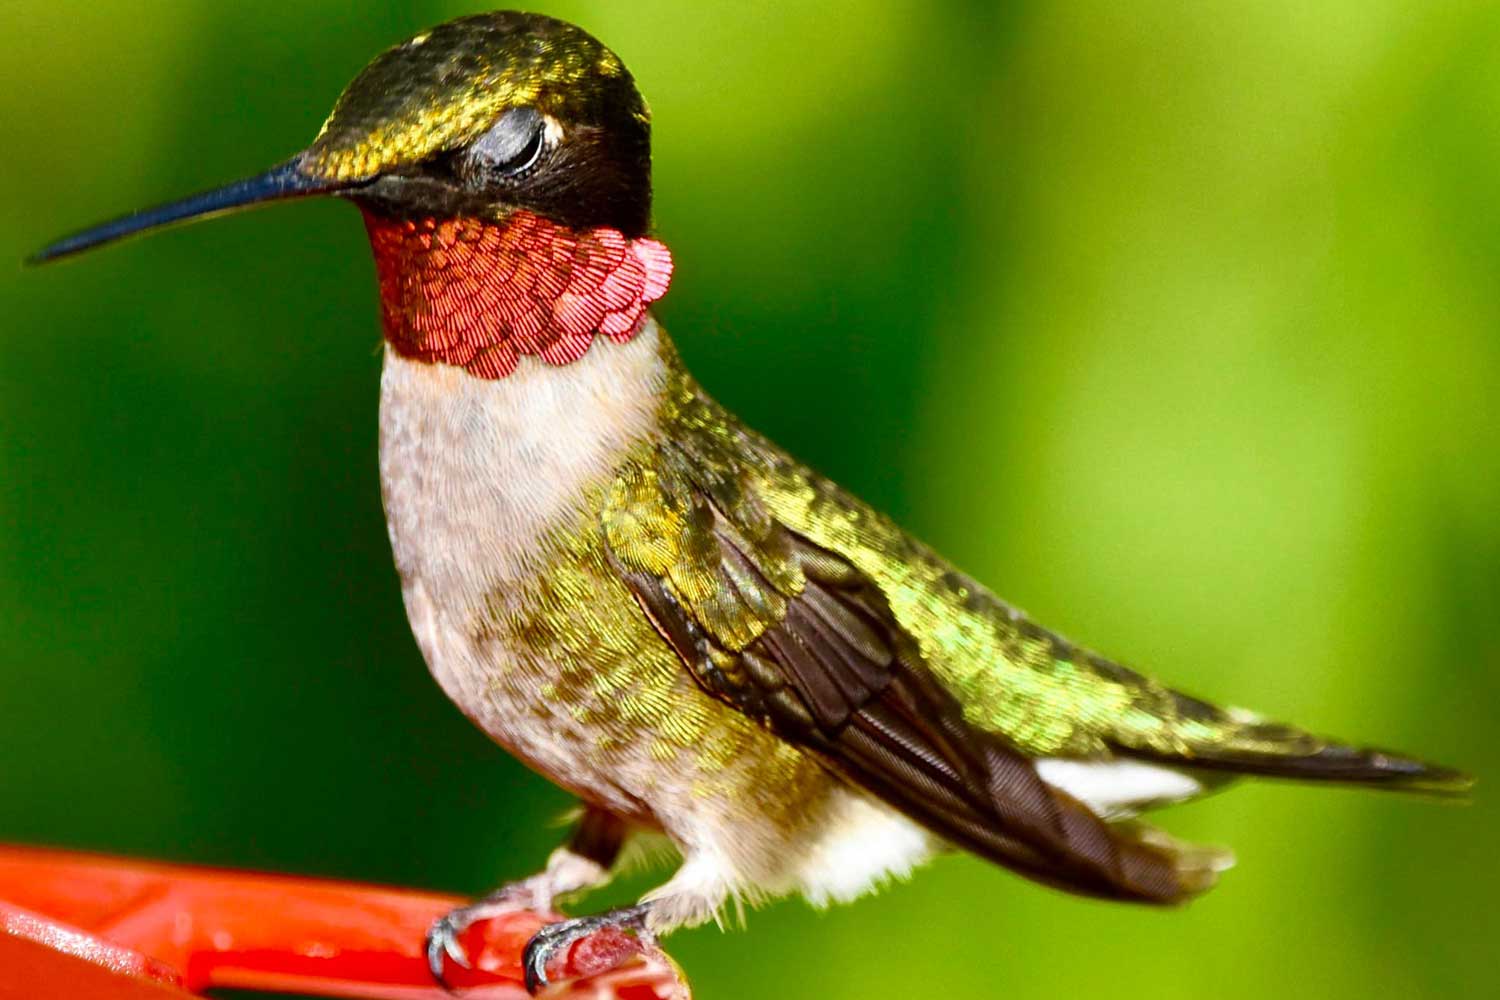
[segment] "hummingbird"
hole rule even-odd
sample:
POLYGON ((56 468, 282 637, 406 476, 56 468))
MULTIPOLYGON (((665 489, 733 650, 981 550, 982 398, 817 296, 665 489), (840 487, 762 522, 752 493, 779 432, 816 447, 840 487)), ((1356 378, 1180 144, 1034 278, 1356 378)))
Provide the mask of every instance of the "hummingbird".
POLYGON ((549 960, 603 926, 650 937, 711 920, 740 905, 798 893, 816 905, 852 900, 943 852, 966 850, 1035 882, 1087 897, 1151 905, 1177 905, 1209 889, 1233 859, 1226 850, 1183 843, 1140 818, 1150 810, 1202 796, 1246 775, 1461 797, 1470 778, 1404 754, 1350 744, 1195 697, 1088 650, 1037 624, 867 505, 740 422, 697 383, 651 311, 673 278, 673 255, 651 229, 650 112, 620 57, 579 27, 545 16, 507 11, 459 17, 380 54, 347 87, 312 144, 268 172, 60 239, 33 258, 52 261, 145 230, 257 204, 317 196, 340 197, 360 209, 373 252, 384 340, 379 413, 381 494, 407 615, 428 669, 457 707, 496 742, 581 801, 576 827, 540 870, 438 920, 424 943, 434 977, 467 962, 460 936, 471 924, 516 907, 542 907, 606 884, 628 846, 663 835, 681 858, 672 876, 633 905, 543 926, 524 952, 528 987, 546 984, 549 960))

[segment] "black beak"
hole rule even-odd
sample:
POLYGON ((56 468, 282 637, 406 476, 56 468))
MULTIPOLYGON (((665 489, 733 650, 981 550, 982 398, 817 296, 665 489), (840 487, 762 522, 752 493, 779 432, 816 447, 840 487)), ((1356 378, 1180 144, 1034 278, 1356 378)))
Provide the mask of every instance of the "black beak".
POLYGON ((300 168, 300 155, 261 174, 174 202, 138 212, 89 228, 56 241, 27 259, 27 264, 41 264, 98 247, 132 235, 170 225, 218 215, 263 203, 332 194, 358 186, 359 183, 333 181, 306 173, 300 168))

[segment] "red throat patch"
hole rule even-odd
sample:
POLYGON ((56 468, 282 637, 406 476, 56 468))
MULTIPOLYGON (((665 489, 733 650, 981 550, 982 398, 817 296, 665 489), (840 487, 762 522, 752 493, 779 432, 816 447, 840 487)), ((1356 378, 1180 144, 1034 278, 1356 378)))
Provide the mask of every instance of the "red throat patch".
POLYGON ((479 377, 498 380, 514 371, 521 355, 534 355, 551 365, 566 365, 585 355, 597 333, 617 342, 629 341, 639 329, 646 307, 666 292, 674 265, 666 245, 649 238, 630 239, 614 229, 571 230, 524 210, 497 222, 475 218, 395 220, 364 213, 378 272, 386 339, 401 356, 459 366, 479 377))

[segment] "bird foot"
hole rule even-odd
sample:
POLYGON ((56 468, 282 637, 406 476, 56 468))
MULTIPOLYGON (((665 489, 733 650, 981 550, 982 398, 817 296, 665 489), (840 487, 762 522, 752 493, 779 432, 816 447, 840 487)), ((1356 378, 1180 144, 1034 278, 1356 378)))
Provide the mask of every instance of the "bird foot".
POLYGON ((428 930, 425 941, 425 951, 430 972, 439 986, 449 992, 455 992, 445 976, 445 958, 461 968, 469 970, 472 966, 461 939, 467 930, 476 924, 518 911, 536 909, 539 902, 529 882, 521 881, 503 887, 468 905, 454 909, 436 920, 428 930))
POLYGON ((651 906, 643 903, 590 916, 566 920, 544 926, 531 939, 526 946, 523 955, 524 980, 527 989, 533 996, 550 983, 546 968, 554 958, 567 957, 573 945, 597 932, 608 930, 633 932, 637 939, 647 944, 654 944, 654 938, 647 926, 646 920, 651 906))

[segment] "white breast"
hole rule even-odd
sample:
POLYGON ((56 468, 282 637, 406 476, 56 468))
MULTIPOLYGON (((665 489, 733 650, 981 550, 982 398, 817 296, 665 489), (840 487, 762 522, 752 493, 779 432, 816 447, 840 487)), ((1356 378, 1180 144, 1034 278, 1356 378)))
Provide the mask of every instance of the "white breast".
POLYGON ((382 489, 392 547, 412 628, 435 679, 466 714, 523 759, 561 780, 575 765, 561 731, 536 731, 536 715, 524 705, 510 704, 491 681, 508 666, 505 648, 477 648, 469 625, 476 609, 529 579, 540 568, 547 531, 575 524, 587 486, 604 481, 630 446, 655 429, 657 399, 663 376, 656 325, 649 319, 641 333, 624 346, 600 339, 581 360, 560 369, 526 356, 511 377, 483 380, 454 367, 406 360, 387 347, 382 380, 380 450, 382 489))
POLYGON ((641 334, 625 345, 599 340, 581 360, 560 369, 526 356, 512 375, 495 381, 477 378, 456 367, 410 361, 387 349, 382 380, 380 461, 384 501, 397 566, 403 578, 422 577, 430 586, 463 590, 515 580, 532 570, 538 536, 571 514, 584 486, 609 474, 623 451, 654 428, 657 395, 663 375, 655 323, 648 320, 641 334))

